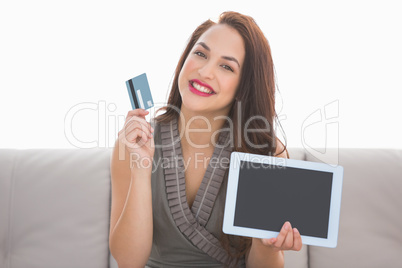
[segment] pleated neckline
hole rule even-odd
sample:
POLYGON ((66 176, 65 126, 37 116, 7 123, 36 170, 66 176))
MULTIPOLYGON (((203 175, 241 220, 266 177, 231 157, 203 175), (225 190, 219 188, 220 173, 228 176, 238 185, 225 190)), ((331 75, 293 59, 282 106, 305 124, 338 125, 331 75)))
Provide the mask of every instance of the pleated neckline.
POLYGON ((184 235, 198 248, 202 250, 208 255, 225 264, 234 264, 235 259, 232 259, 222 247, 219 240, 205 228, 209 219, 226 171, 229 166, 230 153, 234 150, 230 145, 228 131, 221 131, 218 141, 208 165, 192 206, 191 209, 188 205, 186 193, 185 177, 184 172, 185 170, 182 151, 180 134, 178 129, 177 118, 170 122, 161 124, 161 131, 162 153, 164 164, 164 172, 168 205, 175 223, 179 230, 184 235))

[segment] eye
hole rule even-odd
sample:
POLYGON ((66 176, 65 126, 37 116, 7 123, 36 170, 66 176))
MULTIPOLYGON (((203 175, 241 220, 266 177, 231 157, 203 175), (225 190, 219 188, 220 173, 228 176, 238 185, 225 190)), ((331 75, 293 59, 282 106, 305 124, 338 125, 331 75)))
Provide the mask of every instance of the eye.
POLYGON ((194 54, 198 55, 198 56, 206 58, 206 55, 203 53, 199 51, 195 51, 194 54))
POLYGON ((233 70, 230 66, 226 65, 222 65, 222 67, 229 71, 233 72, 233 70))

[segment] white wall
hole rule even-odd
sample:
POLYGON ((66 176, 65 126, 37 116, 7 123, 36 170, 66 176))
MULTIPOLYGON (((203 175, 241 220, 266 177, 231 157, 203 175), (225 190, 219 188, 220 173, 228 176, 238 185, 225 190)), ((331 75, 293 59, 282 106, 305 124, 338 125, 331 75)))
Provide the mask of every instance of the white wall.
POLYGON ((209 18, 216 19, 222 11, 233 10, 252 16, 266 35, 272 48, 280 93, 277 108, 290 147, 361 147, 402 148, 402 131, 399 125, 402 110, 399 97, 402 90, 402 45, 400 4, 396 1, 310 1, 136 1, 69 1, 2 1, 0 5, 0 127, 0 147, 15 148, 42 148, 111 147, 130 105, 124 81, 146 71, 155 102, 161 103, 166 101, 175 66, 188 38, 197 25, 209 18))

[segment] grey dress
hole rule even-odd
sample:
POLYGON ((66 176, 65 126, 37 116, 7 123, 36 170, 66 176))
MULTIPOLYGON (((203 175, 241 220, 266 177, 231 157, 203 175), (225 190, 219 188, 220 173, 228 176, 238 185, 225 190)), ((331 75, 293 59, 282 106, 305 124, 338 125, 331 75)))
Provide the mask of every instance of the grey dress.
POLYGON ((186 197, 183 159, 181 149, 180 136, 178 132, 177 118, 169 123, 154 124, 154 138, 156 147, 154 157, 152 176, 153 237, 152 251, 146 267, 245 267, 244 257, 235 265, 236 260, 230 257, 222 247, 219 240, 221 235, 224 208, 226 193, 226 181, 223 179, 229 164, 228 160, 232 149, 227 132, 221 132, 218 142, 208 166, 192 207, 189 208, 186 197))

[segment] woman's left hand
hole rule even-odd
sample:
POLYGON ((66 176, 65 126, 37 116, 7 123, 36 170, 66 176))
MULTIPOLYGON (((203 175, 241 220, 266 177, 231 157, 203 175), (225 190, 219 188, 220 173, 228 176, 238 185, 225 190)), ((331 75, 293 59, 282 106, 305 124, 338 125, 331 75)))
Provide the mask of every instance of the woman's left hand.
POLYGON ((292 229, 290 222, 285 222, 280 232, 276 238, 266 239, 261 239, 262 243, 263 244, 274 249, 279 251, 282 250, 293 250, 297 251, 301 250, 302 246, 302 240, 299 231, 295 228, 292 229))

